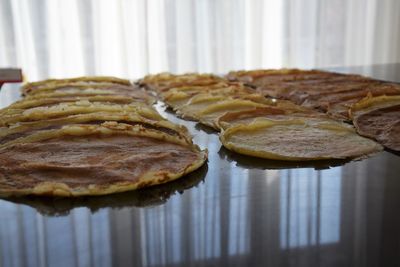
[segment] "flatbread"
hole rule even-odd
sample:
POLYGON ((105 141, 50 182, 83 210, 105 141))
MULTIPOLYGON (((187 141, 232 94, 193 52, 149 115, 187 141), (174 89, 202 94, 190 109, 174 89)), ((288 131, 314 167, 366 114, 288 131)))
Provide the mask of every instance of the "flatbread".
POLYGON ((155 101, 154 97, 151 96, 147 93, 141 90, 134 89, 130 90, 109 90, 106 88, 101 89, 87 88, 81 89, 73 88, 75 89, 63 90, 56 90, 40 92, 33 94, 28 95, 26 98, 31 100, 35 99, 50 98, 75 97, 85 97, 102 96, 106 97, 111 95, 111 97, 116 95, 121 96, 135 100, 140 100, 148 103, 149 104, 153 104, 155 101))
POLYGON ((67 125, 60 129, 43 131, 31 135, 0 146, 0 196, 31 195, 69 196, 102 195, 131 190, 147 186, 164 183, 178 178, 200 167, 206 161, 206 153, 187 141, 154 129, 148 129, 140 125, 131 125, 115 122, 107 122, 100 125, 67 125))
POLYGON ((220 136, 221 141, 225 147, 235 152, 251 156, 277 160, 298 161, 320 160, 327 159, 348 159, 361 158, 374 153, 381 151, 383 147, 371 140, 357 135, 352 127, 344 124, 332 121, 327 121, 323 119, 297 118, 292 120, 276 121, 260 118, 246 125, 241 124, 230 127, 222 132, 220 136))
POLYGON ((30 121, 43 120, 54 118, 65 117, 70 115, 100 112, 105 112, 130 113, 134 112, 146 118, 153 119, 163 119, 155 109, 140 102, 137 102, 126 105, 112 104, 114 103, 90 102, 86 100, 69 103, 62 103, 50 106, 37 107, 26 109, 12 109, 6 108, 0 111, 1 116, 0 119, 0 127, 22 122, 30 121))
POLYGON ((40 131, 53 129, 60 129, 66 125, 83 124, 93 125, 94 124, 102 124, 100 123, 115 121, 121 124, 134 125, 140 125, 147 129, 154 129, 177 137, 185 139, 188 141, 192 139, 186 127, 174 124, 166 120, 154 119, 145 118, 136 113, 110 112, 93 112, 95 113, 78 114, 62 117, 54 118, 46 120, 39 120, 27 122, 20 122, 9 127, 4 127, 0 128, 0 145, 2 145, 15 140, 19 138, 23 138, 40 131))
POLYGON ((87 87, 99 85, 99 84, 105 87, 114 85, 131 86, 130 81, 114 77, 102 76, 85 76, 83 77, 79 77, 67 79, 49 79, 36 82, 26 83, 21 89, 22 94, 25 95, 36 93, 39 91, 44 90, 55 88, 68 87, 72 88, 73 87, 78 87, 82 86, 87 87))
POLYGON ((278 104, 277 106, 257 107, 257 108, 245 110, 228 112, 218 118, 216 123, 220 129, 226 129, 234 125, 241 124, 245 125, 249 124, 255 120, 259 118, 266 118, 273 121, 278 119, 278 121, 295 119, 296 117, 311 118, 322 118, 329 119, 325 114, 317 112, 307 109, 298 109, 284 108, 278 104))
POLYGON ((186 74, 177 75, 170 73, 163 73, 152 75, 148 75, 143 78, 137 82, 138 85, 144 87, 149 90, 153 91, 160 92, 166 91, 172 88, 187 86, 210 86, 222 82, 227 82, 224 78, 211 74, 186 73, 186 74))
MULTIPOLYGON (((69 103, 83 101, 87 101, 97 103, 102 103, 125 104, 129 104, 139 102, 150 104, 154 102, 154 98, 150 97, 136 98, 132 98, 121 95, 92 95, 84 96, 76 95, 54 96, 52 94, 48 94, 40 98, 27 97, 14 103, 7 107, 7 109, 27 109, 37 107, 47 107, 62 103, 69 103)), ((2 112, 0 109, 0 113, 2 112)))
POLYGON ((222 116, 228 112, 235 110, 237 111, 253 109, 258 107, 260 108, 266 105, 258 103, 252 101, 240 99, 229 99, 227 100, 219 101, 219 102, 209 105, 203 109, 199 110, 195 115, 199 120, 202 123, 215 129, 219 129, 217 122, 220 116, 222 116))
POLYGON ((388 148, 396 151, 400 151, 400 96, 391 96, 371 97, 371 96, 362 100, 354 105, 351 110, 351 114, 353 121, 358 133, 361 135, 376 139, 381 144, 388 148))
POLYGON ((167 104, 174 109, 178 109, 189 102, 191 98, 201 94, 201 95, 216 96, 220 97, 225 96, 238 98, 249 94, 253 93, 253 90, 240 84, 219 83, 211 86, 188 86, 182 87, 172 88, 167 91, 160 93, 160 98, 167 104))

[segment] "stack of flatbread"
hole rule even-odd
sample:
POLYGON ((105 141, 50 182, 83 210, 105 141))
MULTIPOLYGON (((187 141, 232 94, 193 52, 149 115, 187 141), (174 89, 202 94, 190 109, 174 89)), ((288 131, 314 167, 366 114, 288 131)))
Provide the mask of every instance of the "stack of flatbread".
POLYGON ((229 149, 242 154, 271 159, 300 161, 305 160, 338 159, 358 158, 382 150, 381 146, 372 140, 359 136, 351 125, 333 119, 324 114, 309 108, 297 105, 290 101, 284 100, 268 99, 247 86, 240 82, 231 82, 220 77, 207 74, 193 74, 175 75, 167 73, 163 73, 155 75, 149 75, 138 81, 138 85, 154 92, 169 106, 175 110, 182 117, 198 121, 219 131, 222 144, 229 149))
POLYGON ((200 167, 206 161, 206 152, 201 150, 194 144, 186 128, 167 121, 150 105, 156 100, 144 91, 132 85, 129 81, 110 77, 82 77, 73 79, 49 80, 26 84, 21 90, 25 97, 0 111, 0 195, 4 196, 28 194, 66 196, 97 195, 115 193, 167 182, 178 178, 200 167))
POLYGON ((241 81, 252 86, 260 93, 265 96, 289 100, 304 107, 312 108, 326 113, 331 116, 340 120, 352 120, 359 134, 375 139, 389 149, 400 151, 400 111, 399 106, 400 88, 399 84, 381 81, 358 75, 353 75, 314 70, 283 69, 281 70, 259 70, 230 72, 226 77, 232 81, 241 81))

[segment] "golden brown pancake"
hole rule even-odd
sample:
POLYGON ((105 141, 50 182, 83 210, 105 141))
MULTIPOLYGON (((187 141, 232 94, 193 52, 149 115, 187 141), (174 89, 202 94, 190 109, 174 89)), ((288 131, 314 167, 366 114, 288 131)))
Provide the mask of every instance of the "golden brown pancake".
POLYGON ((90 102, 86 100, 69 103, 62 103, 50 106, 37 107, 26 109, 8 109, 8 108, 1 110, 0 126, 5 126, 21 122, 33 121, 64 117, 76 114, 82 114, 100 112, 110 112, 126 114, 131 113, 136 113, 148 119, 163 119, 154 108, 140 102, 136 102, 126 105, 122 105, 110 103, 94 102, 90 102))
POLYGON ((153 91, 160 92, 166 91, 172 88, 180 87, 185 86, 211 86, 218 83, 227 81, 225 79, 212 74, 207 74, 189 73, 177 75, 170 73, 161 73, 154 75, 148 75, 143 78, 136 83, 139 85, 153 91))
POLYGON ((400 151, 400 96, 385 96, 375 97, 369 96, 354 105, 351 110, 351 114, 353 121, 358 133, 361 135, 376 139, 381 144, 388 148, 396 151, 400 151))
POLYGON ((318 118, 303 118, 299 117, 291 120, 274 121, 262 118, 259 118, 246 125, 242 124, 235 125, 224 130, 220 136, 221 141, 226 148, 241 154, 269 159, 293 161, 322 160, 327 159, 348 159, 361 158, 374 153, 381 151, 382 147, 370 139, 359 136, 352 127, 335 121, 318 118))
POLYGON ((154 129, 148 129, 140 125, 130 125, 114 122, 107 122, 100 125, 67 125, 60 129, 42 131, 0 146, 0 196, 24 195, 80 196, 85 195, 101 195, 121 192, 152 185, 164 183, 178 178, 200 167, 206 161, 206 153, 187 141, 154 129))
POLYGON ((144 128, 153 129, 184 139, 191 140, 190 135, 185 127, 174 124, 166 120, 154 119, 149 119, 141 116, 135 113, 126 113, 126 114, 115 112, 93 112, 95 113, 79 114, 45 120, 41 120, 26 122, 20 122, 9 127, 4 127, 0 128, 0 145, 7 143, 16 139, 26 137, 34 133, 41 131, 53 129, 59 129, 66 125, 80 124, 91 125, 101 124, 101 123, 114 121, 125 124, 132 125, 142 125, 144 128))
POLYGON ((150 96, 145 92, 141 90, 136 89, 128 90, 109 90, 106 88, 74 88, 76 87, 65 90, 58 90, 60 91, 55 90, 38 92, 37 93, 28 95, 27 99, 55 98, 60 97, 72 97, 70 96, 81 97, 104 96, 104 97, 117 95, 126 97, 127 98, 131 98, 134 100, 144 100, 150 104, 152 104, 155 102, 154 98, 150 96))
POLYGON ((217 124, 220 129, 227 129, 227 128, 237 124, 242 124, 246 125, 249 124, 258 118, 266 118, 273 121, 276 120, 289 120, 297 118, 295 117, 312 118, 328 118, 325 114, 317 112, 307 109, 298 109, 284 108, 279 105, 275 106, 270 106, 239 111, 234 111, 228 112, 222 116, 218 117, 217 124))
POLYGON ((147 104, 151 104, 155 99, 151 97, 145 98, 139 98, 135 99, 121 95, 91 95, 83 96, 74 94, 61 96, 54 96, 51 94, 47 94, 44 96, 39 98, 27 97, 12 104, 5 109, 1 110, 0 109, 0 113, 7 109, 27 109, 37 107, 47 107, 62 103, 69 103, 83 101, 87 101, 97 103, 122 104, 130 104, 138 102, 142 102, 147 104))
POLYGON ((176 109, 189 102, 191 98, 201 94, 206 94, 210 96, 223 96, 234 97, 238 98, 241 96, 247 95, 253 93, 253 90, 240 84, 226 83, 219 83, 214 85, 208 86, 189 86, 173 88, 159 94, 160 98, 173 109, 176 109))

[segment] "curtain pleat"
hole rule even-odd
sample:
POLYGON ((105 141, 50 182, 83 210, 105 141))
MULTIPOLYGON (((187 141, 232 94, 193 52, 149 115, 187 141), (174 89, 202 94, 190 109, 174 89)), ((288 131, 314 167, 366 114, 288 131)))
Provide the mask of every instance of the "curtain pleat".
POLYGON ((400 62, 400 2, 395 0, 322 0, 230 0, 151 0, 112 0, 0 0, 0 67, 22 67, 28 79, 33 80, 51 77, 64 77, 80 75, 113 75, 134 78, 138 78, 149 73, 168 71, 181 73, 194 71, 222 73, 235 69, 294 67, 309 68, 333 66, 362 65, 400 62))

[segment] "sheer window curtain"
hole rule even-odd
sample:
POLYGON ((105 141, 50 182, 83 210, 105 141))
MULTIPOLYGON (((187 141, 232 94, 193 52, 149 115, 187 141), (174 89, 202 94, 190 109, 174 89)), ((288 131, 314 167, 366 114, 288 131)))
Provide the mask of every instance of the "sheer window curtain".
POLYGON ((0 0, 0 67, 22 67, 28 79, 33 80, 51 77, 63 77, 79 75, 114 75, 132 78, 138 78, 148 73, 167 71, 182 73, 192 71, 221 73, 237 69, 296 67, 306 68, 400 62, 400 1, 394 0, 200 0, 44 0, 0 0))

